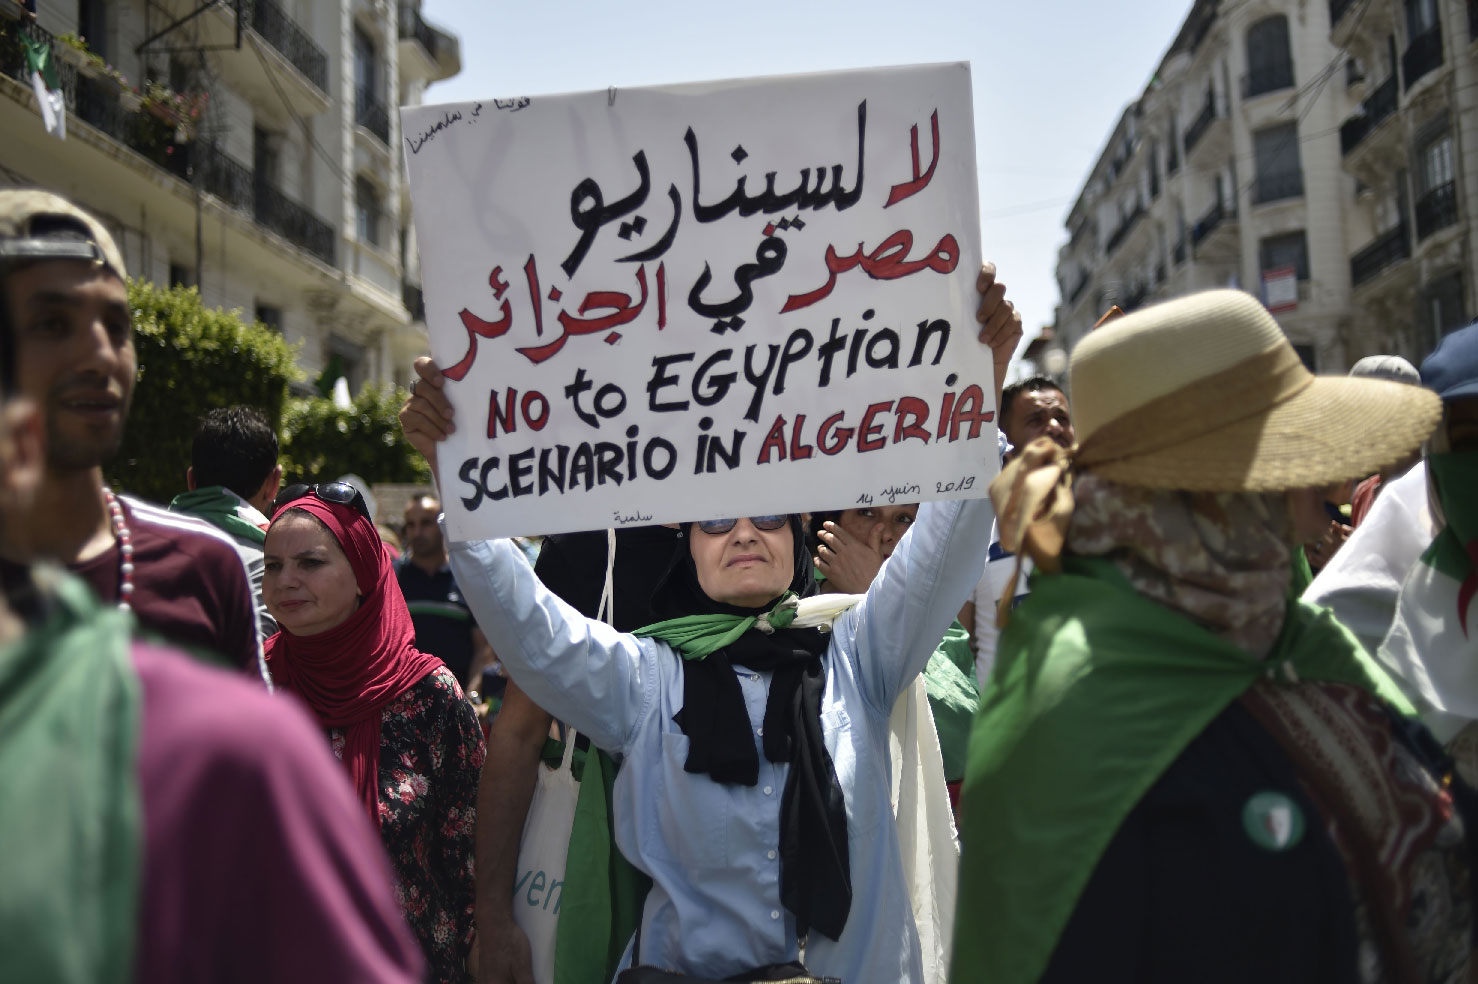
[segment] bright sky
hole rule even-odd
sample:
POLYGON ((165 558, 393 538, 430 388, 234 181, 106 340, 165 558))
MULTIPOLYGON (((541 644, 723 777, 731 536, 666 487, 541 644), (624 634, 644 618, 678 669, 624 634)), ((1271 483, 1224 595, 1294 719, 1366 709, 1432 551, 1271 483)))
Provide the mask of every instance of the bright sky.
POLYGON ((461 38, 462 73, 429 89, 428 103, 877 66, 966 60, 972 64, 983 253, 994 262, 1025 322, 1027 341, 1052 320, 1059 293, 1054 276, 1057 249, 1066 238, 1062 220, 1125 105, 1140 94, 1189 9, 1192 0, 1136 0, 1132 3, 1106 3, 1101 0, 1040 0, 1031 4, 998 0, 850 0, 754 0, 720 3, 707 0, 545 0, 513 4, 500 0, 423 0, 423 16, 461 38))

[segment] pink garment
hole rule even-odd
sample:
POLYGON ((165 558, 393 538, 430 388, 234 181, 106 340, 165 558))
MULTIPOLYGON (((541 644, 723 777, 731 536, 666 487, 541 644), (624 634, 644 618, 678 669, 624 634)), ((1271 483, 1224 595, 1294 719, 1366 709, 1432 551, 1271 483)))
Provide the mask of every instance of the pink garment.
POLYGON ((273 982, 283 984, 353 981, 368 984, 408 984, 422 980, 423 960, 395 899, 391 872, 375 830, 367 822, 320 732, 294 698, 268 695, 260 686, 162 649, 135 643, 132 654, 143 692, 138 766, 143 817, 142 893, 134 979, 157 984, 273 982))

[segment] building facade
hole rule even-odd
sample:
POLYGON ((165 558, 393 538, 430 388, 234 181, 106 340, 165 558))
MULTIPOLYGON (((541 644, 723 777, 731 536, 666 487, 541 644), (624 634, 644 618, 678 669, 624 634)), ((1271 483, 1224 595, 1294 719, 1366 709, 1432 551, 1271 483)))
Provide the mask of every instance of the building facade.
POLYGON ((300 344, 299 363, 312 374, 334 365, 351 384, 407 382, 413 357, 428 350, 395 106, 419 103, 428 83, 453 75, 461 68, 458 40, 424 22, 417 0, 40 0, 34 19, 14 0, 0 2, 0 186, 40 186, 66 195, 98 214, 112 228, 133 276, 163 284, 196 284, 208 305, 239 309, 300 344), (28 77, 24 38, 52 46, 67 107, 66 139, 46 133, 28 77))
POLYGON ((1311 369, 1340 373, 1361 356, 1383 351, 1419 360, 1444 332, 1463 325, 1474 310, 1468 200, 1478 204, 1478 118, 1469 110, 1478 98, 1472 30, 1475 4, 1444 0, 1197 0, 1144 93, 1122 114, 1067 219, 1068 241, 1059 251, 1057 273, 1061 294, 1054 343, 1069 352, 1111 305, 1130 311, 1154 300, 1218 286, 1241 287, 1262 297, 1311 369), (1463 170, 1460 151, 1471 144, 1474 167, 1463 170))

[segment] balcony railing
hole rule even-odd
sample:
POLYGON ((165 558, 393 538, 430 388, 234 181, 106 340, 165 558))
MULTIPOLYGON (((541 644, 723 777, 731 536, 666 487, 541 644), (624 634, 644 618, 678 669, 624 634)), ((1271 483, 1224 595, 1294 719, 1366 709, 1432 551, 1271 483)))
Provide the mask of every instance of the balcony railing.
POLYGON ((400 38, 419 42, 434 61, 438 54, 437 32, 426 23, 417 9, 403 4, 398 11, 398 34, 400 38))
POLYGON ((1242 77, 1242 95, 1245 100, 1267 93, 1289 88, 1294 85, 1293 63, 1289 61, 1263 67, 1242 77))
POLYGON ((287 13, 272 0, 245 0, 250 9, 250 25, 256 32, 300 71, 313 84, 326 93, 328 89, 329 61, 327 54, 313 40, 287 13))
POLYGON ((335 262, 335 238, 333 228, 310 211, 264 181, 256 181, 254 189, 254 214, 258 223, 331 265, 335 262))
POLYGON ((1422 77, 1438 67, 1443 63, 1442 41, 1440 23, 1414 39, 1403 54, 1402 63, 1404 82, 1407 90, 1422 77))
POLYGON ((361 89, 356 91, 355 106, 357 123, 369 130, 388 146, 389 142, 389 121, 387 109, 373 93, 361 89))
POLYGON ((1075 304, 1084 292, 1091 278, 1086 271, 1080 277, 1078 281, 1069 294, 1068 301, 1070 305, 1075 304))
POLYGON ((1219 199, 1216 204, 1196 223, 1191 232, 1191 244, 1196 247, 1227 219, 1235 217, 1235 207, 1229 208, 1219 199))
MULTIPOLYGON (((257 179, 250 168, 221 151, 198 141, 176 142, 176 126, 145 111, 125 111, 118 88, 111 79, 81 76, 71 64, 58 62, 57 69, 69 113, 174 176, 198 186, 230 206, 251 214, 257 223, 332 264, 334 260, 334 237, 332 228, 304 207, 257 179)), ((13 33, 0 37, 0 72, 24 82, 26 70, 24 50, 13 33)), ((31 22, 16 28, 34 40, 55 44, 54 37, 31 22)))
POLYGON ((1456 224, 1459 218, 1454 181, 1450 181, 1426 192, 1416 203, 1415 210, 1417 241, 1423 240, 1439 230, 1456 224))
POLYGON ((1355 0, 1330 0, 1329 5, 1331 29, 1338 24, 1341 19, 1347 14, 1354 5, 1355 0))
POLYGON ((425 314, 424 297, 421 287, 408 283, 403 283, 403 304, 410 313, 414 321, 425 321, 425 314))
POLYGON ((1259 174, 1256 179, 1254 203, 1261 204, 1285 199, 1301 197, 1304 193, 1304 185, 1301 171, 1295 170, 1286 172, 1270 174, 1259 174))
POLYGON ((1374 278, 1378 273, 1411 256, 1410 240, 1408 226, 1403 222, 1380 236, 1369 245, 1351 258, 1351 274, 1353 286, 1358 286, 1374 278))
POLYGON ((1216 109, 1213 95, 1208 91, 1203 108, 1194 121, 1186 128, 1184 141, 1186 154, 1190 153, 1194 147, 1207 132, 1216 118, 1216 109))
POLYGON ((1145 212, 1143 205, 1136 205, 1135 209, 1127 216, 1123 220, 1116 230, 1110 235, 1105 246, 1106 254, 1111 255, 1122 243, 1134 226, 1144 216, 1145 212))
POLYGON ((1398 100, 1397 81, 1394 73, 1362 102, 1362 113, 1345 121, 1340 130, 1340 138, 1342 155, 1348 155, 1372 131, 1395 112, 1398 100))

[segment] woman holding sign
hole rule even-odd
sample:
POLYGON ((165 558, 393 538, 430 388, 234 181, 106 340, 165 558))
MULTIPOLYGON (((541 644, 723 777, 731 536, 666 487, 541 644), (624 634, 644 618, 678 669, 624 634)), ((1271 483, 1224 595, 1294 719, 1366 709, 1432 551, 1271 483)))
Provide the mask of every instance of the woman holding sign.
MULTIPOLYGON (((616 841, 624 856, 653 879, 630 962, 710 979, 760 974, 800 959, 811 972, 851 983, 921 981, 923 962, 890 807, 888 717, 897 697, 917 677, 983 566, 992 517, 987 501, 927 503, 865 595, 809 598, 815 583, 798 516, 768 515, 688 523, 652 606, 664 620, 628 635, 584 617, 546 591, 508 540, 452 544, 451 561, 474 613, 517 682, 537 703, 623 758, 614 797, 616 841)), ((401 412, 407 436, 432 462, 451 415, 433 365, 417 365, 425 384, 401 412)), ((1021 332, 1019 323, 988 266, 980 275, 982 336, 1000 356, 999 376, 1021 332)))

